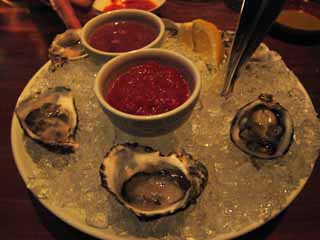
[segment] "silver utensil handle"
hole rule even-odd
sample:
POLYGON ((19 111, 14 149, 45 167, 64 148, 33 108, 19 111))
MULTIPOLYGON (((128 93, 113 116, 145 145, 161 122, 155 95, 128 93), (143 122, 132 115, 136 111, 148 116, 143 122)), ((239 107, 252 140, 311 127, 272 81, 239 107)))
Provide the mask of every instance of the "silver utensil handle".
POLYGON ((235 36, 233 40, 231 51, 228 59, 224 85, 221 95, 223 96, 227 96, 231 94, 240 68, 251 56, 269 30, 282 8, 286 0, 244 0, 241 10, 238 24, 235 36))

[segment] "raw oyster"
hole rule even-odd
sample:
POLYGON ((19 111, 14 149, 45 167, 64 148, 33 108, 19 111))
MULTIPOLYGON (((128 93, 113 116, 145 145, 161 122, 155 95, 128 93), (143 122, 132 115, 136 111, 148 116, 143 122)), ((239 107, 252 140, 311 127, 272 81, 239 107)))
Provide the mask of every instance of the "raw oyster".
POLYGON ((149 220, 158 217, 174 213, 187 207, 196 200, 206 186, 208 175, 206 167, 201 163, 192 159, 191 155, 184 152, 180 153, 173 153, 165 156, 149 147, 143 146, 136 144, 126 144, 122 145, 117 145, 112 148, 105 158, 101 166, 100 171, 101 180, 104 187, 116 197, 118 201, 134 213, 140 220, 149 220))
POLYGON ((83 58, 87 56, 87 54, 85 50, 80 41, 80 39, 81 29, 69 29, 62 33, 57 35, 52 42, 50 47, 49 50, 49 57, 51 60, 54 69, 61 66, 68 60, 75 60, 83 58))
POLYGON ((261 94, 258 99, 242 107, 236 115, 232 122, 230 133, 233 143, 241 150, 257 158, 270 159, 279 157, 285 154, 288 150, 292 142, 294 129, 292 120, 287 110, 278 103, 274 101, 273 96, 268 94, 261 94))
POLYGON ((74 103, 74 100, 71 94, 71 90, 64 87, 57 87, 42 94, 38 94, 33 97, 23 101, 16 107, 15 112, 19 120, 21 126, 29 137, 38 142, 42 143, 53 150, 72 151, 79 146, 74 141, 74 137, 77 124, 77 114, 74 103))

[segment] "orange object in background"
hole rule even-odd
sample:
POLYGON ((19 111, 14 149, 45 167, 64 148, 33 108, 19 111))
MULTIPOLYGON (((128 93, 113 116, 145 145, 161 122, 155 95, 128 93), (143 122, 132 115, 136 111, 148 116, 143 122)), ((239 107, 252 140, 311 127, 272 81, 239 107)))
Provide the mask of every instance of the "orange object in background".
POLYGON ((290 43, 306 45, 315 45, 320 43, 320 2, 317 0, 286 0, 284 8, 276 20, 272 28, 271 34, 273 36, 290 43))
POLYGON ((311 31, 320 30, 320 19, 302 10, 293 10, 289 9, 291 10, 283 10, 277 19, 277 22, 291 28, 294 28, 302 30, 311 31))
POLYGON ((150 10, 156 7, 156 4, 149 0, 111 0, 111 4, 106 7, 105 7, 103 11, 105 12, 113 10, 121 9, 126 8, 131 8, 145 10, 150 10))

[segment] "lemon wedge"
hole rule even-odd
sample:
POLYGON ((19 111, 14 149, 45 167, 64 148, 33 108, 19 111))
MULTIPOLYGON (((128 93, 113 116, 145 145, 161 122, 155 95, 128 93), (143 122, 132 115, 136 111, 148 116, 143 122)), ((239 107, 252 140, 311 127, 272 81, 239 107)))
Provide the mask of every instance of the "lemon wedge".
POLYGON ((218 65, 222 62, 224 53, 224 47, 222 41, 220 32, 218 28, 212 23, 202 19, 197 19, 193 21, 186 23, 181 23, 179 31, 179 40, 185 44, 195 52, 199 53, 204 59, 208 64, 218 65))
POLYGON ((180 42, 186 45, 188 48, 193 50, 194 43, 193 42, 192 30, 193 26, 193 22, 185 22, 187 23, 183 23, 179 24, 178 36, 179 42, 180 42))
POLYGON ((192 34, 193 44, 193 50, 202 54, 212 63, 216 63, 218 66, 222 62, 223 58, 224 50, 220 32, 216 26, 212 23, 201 19, 193 20, 192 34))

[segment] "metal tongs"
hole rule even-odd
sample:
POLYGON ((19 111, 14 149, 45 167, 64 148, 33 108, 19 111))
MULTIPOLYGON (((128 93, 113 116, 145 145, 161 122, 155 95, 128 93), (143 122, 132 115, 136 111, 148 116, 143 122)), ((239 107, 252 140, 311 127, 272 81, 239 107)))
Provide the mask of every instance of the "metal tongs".
POLYGON ((228 96, 232 93, 234 85, 236 81, 239 70, 248 60, 259 45, 264 37, 267 33, 281 10, 286 0, 244 0, 241 8, 239 21, 235 36, 232 45, 231 52, 228 58, 227 69, 224 85, 221 95, 224 96, 228 96))

